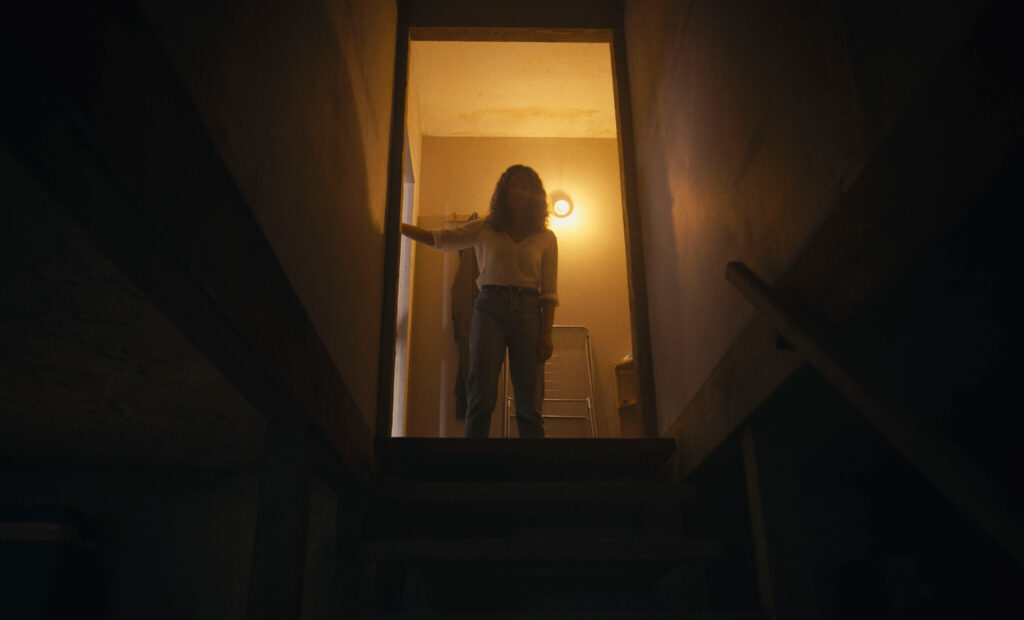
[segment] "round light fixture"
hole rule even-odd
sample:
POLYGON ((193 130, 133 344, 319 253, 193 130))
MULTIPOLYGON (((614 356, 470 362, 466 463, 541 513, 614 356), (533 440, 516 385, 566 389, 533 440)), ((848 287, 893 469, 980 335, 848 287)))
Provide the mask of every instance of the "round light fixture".
POLYGON ((555 217, 564 218, 570 215, 573 210, 573 204, 571 198, 565 192, 557 191, 551 193, 552 208, 552 212, 555 217))

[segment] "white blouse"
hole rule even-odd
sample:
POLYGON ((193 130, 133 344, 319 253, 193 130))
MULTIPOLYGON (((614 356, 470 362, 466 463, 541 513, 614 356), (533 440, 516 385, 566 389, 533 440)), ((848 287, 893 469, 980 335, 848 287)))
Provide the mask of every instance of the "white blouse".
POLYGON ((432 230, 433 248, 441 250, 458 250, 473 246, 480 271, 477 281, 477 286, 496 285, 526 287, 538 290, 540 298, 550 300, 558 304, 557 289, 557 239, 549 228, 532 234, 516 244, 506 232, 498 232, 484 219, 477 219, 455 228, 432 230))

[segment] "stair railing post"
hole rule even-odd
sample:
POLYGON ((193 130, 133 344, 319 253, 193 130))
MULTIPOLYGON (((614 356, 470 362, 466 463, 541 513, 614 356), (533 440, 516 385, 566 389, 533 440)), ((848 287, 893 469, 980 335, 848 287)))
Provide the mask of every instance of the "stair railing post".
POLYGON ((743 427, 740 435, 757 572, 757 579, 762 611, 768 618, 789 619, 812 619, 821 617, 806 540, 798 470, 793 456, 788 416, 776 415, 749 420, 743 427))
POLYGON ((828 339, 814 321, 787 305, 776 291, 741 262, 732 262, 727 265, 726 277, 754 307, 765 314, 784 338, 827 380, 851 402, 865 419, 914 467, 943 495, 1011 554, 1019 563, 1024 563, 1024 525, 1005 505, 996 487, 981 468, 962 451, 952 438, 932 421, 909 406, 904 395, 892 389, 886 389, 882 382, 854 364, 828 339))
POLYGON ((285 620, 300 617, 309 519, 310 475, 309 445, 311 432, 310 423, 306 417, 294 411, 273 416, 267 424, 260 484, 252 565, 250 576, 247 620, 285 620))

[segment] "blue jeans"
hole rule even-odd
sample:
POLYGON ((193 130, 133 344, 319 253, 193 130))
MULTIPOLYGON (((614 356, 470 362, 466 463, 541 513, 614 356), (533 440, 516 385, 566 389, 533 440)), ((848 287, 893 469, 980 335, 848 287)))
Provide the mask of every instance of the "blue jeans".
POLYGON ((520 438, 543 438, 544 434, 541 406, 544 388, 543 362, 538 359, 538 348, 542 326, 541 303, 536 294, 503 288, 484 287, 475 301, 470 333, 470 366, 467 384, 466 438, 488 437, 492 412, 496 404, 499 378, 507 346, 510 365, 510 374, 514 392, 516 417, 520 438))

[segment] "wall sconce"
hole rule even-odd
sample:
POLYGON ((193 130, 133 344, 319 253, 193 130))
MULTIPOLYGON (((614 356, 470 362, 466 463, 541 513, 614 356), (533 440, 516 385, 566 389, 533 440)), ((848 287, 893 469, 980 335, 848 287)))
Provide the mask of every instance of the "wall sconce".
POLYGON ((573 204, 572 200, 568 194, 559 190, 550 193, 550 198, 552 206, 552 212, 555 217, 564 218, 570 215, 573 210, 573 204))

